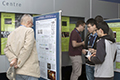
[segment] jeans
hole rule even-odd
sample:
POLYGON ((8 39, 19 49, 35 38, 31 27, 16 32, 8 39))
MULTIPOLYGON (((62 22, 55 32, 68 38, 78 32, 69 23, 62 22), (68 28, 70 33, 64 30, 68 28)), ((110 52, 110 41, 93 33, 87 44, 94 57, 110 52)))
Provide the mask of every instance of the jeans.
POLYGON ((16 80, 38 80, 38 78, 30 76, 23 75, 17 74, 16 75, 16 80))
POLYGON ((86 65, 86 74, 87 80, 94 80, 94 67, 92 66, 86 65))

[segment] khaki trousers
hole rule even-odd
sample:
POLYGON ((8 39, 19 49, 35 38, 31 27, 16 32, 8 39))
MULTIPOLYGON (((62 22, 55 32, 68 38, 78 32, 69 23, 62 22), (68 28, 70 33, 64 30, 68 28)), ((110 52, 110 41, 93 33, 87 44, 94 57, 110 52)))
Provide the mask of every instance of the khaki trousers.
POLYGON ((82 57, 79 55, 75 55, 77 56, 70 56, 70 57, 72 64, 72 71, 71 75, 70 80, 78 80, 78 78, 81 74, 82 68, 82 57))

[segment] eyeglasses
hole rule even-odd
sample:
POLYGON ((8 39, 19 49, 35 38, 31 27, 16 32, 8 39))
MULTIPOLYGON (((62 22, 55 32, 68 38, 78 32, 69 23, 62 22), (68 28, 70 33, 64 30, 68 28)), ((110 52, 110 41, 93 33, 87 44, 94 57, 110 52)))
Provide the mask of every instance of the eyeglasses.
POLYGON ((33 26, 33 22, 29 22, 32 24, 33 26))
POLYGON ((99 29, 94 30, 97 31, 99 29))
POLYGON ((85 26, 82 27, 85 28, 85 26))

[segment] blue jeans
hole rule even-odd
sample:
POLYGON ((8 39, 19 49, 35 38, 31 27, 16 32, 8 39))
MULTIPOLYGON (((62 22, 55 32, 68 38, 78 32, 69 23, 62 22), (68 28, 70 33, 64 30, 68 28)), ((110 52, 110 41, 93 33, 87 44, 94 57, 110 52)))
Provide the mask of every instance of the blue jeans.
POLYGON ((94 80, 94 67, 92 66, 86 65, 86 74, 87 80, 94 80))
POLYGON ((16 75, 16 80, 38 80, 38 78, 30 76, 23 75, 17 74, 16 75))

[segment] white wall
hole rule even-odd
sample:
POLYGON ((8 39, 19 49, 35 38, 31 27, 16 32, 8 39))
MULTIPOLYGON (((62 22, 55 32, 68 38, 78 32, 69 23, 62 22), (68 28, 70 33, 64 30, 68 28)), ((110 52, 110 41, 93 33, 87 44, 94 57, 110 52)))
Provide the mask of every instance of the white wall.
POLYGON ((37 14, 41 14, 50 12, 54 12, 53 11, 54 0, 0 0, 0 12, 7 12, 22 13, 28 13, 37 14), (14 6, 18 3, 19 4, 21 4, 21 6, 14 6), (12 6, 9 6, 11 5, 12 3, 12 6), (7 3, 9 4, 8 6, 7 3))
POLYGON ((89 17, 90 9, 89 10, 90 2, 89 0, 55 0, 55 9, 56 11, 61 9, 63 12, 62 14, 68 16, 74 16, 85 17, 89 17))
POLYGON ((61 14, 68 16, 85 17, 87 19, 91 17, 94 17, 99 14, 106 18, 117 18, 118 16, 118 4, 116 3, 109 2, 98 0, 0 0, 0 12, 6 12, 23 13, 40 14, 42 14, 56 11, 61 10, 64 12, 61 14), (7 3, 19 3, 22 5, 19 7, 12 6, 2 5, 7 3), (91 10, 90 8, 90 1, 92 3, 91 10), (4 3, 2 2, 5 1, 4 3), (90 12, 91 11, 91 14, 90 12))
POLYGON ((5 73, 9 67, 9 63, 7 57, 5 55, 1 55, 3 56, 0 56, 0 73, 5 73))

